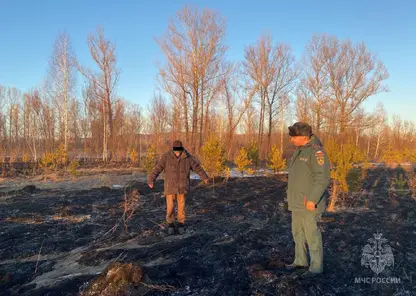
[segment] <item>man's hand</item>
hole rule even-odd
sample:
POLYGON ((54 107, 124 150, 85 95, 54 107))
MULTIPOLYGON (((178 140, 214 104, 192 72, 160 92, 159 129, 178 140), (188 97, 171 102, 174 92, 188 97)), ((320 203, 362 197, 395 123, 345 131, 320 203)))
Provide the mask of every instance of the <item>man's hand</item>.
POLYGON ((204 184, 208 184, 209 180, 210 179, 206 179, 202 182, 204 182, 204 184))
POLYGON ((151 189, 152 187, 153 189, 154 185, 153 183, 149 183, 148 185, 151 189))
POLYGON ((306 205, 307 209, 307 210, 312 211, 316 210, 315 209, 315 203, 311 201, 308 201, 306 205))

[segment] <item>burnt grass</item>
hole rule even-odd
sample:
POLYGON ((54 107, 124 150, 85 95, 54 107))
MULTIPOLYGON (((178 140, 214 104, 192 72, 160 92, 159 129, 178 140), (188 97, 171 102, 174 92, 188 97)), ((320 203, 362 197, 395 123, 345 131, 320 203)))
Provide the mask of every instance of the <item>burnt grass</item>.
POLYGON ((86 289, 89 283, 98 277, 108 263, 116 262, 140 264, 145 274, 141 284, 129 290, 128 295, 356 295, 416 295, 416 202, 407 191, 390 193, 391 178, 397 172, 384 169, 370 170, 360 186, 365 190, 340 202, 340 210, 331 213, 325 212, 320 226, 323 233, 324 251, 324 274, 319 278, 300 280, 293 277, 294 273, 285 271, 284 264, 293 261, 294 243, 292 239, 290 213, 287 209, 285 177, 257 177, 231 180, 214 185, 201 185, 198 180, 192 180, 192 192, 188 197, 186 206, 187 230, 184 235, 167 236, 163 223, 165 215, 165 200, 162 195, 163 181, 158 181, 153 191, 140 183, 133 184, 141 191, 137 210, 128 222, 127 233, 121 220, 124 189, 97 188, 83 191, 29 190, 2 192, 0 211, 0 295, 77 295, 86 289), (355 278, 377 277, 371 269, 361 265, 362 250, 377 231, 381 233, 391 247, 394 257, 394 265, 386 267, 378 277, 399 277, 400 283, 355 283, 355 278))

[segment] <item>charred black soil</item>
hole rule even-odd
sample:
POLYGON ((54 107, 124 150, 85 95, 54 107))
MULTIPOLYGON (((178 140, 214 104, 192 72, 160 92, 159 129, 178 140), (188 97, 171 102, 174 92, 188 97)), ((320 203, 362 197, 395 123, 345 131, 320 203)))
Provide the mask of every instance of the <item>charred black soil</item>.
POLYGON ((362 185, 364 190, 345 201, 343 209, 333 213, 325 212, 320 226, 323 232, 324 250, 324 274, 316 279, 298 280, 284 270, 284 263, 293 261, 294 247, 291 232, 291 220, 285 197, 286 181, 282 179, 261 177, 228 180, 228 184, 202 185, 196 180, 192 180, 192 193, 188 196, 186 210, 187 215, 186 234, 167 236, 164 222, 165 202, 162 193, 163 181, 158 181, 155 189, 149 190, 144 183, 135 183, 140 192, 138 208, 128 223, 127 233, 121 219, 123 212, 124 190, 105 187, 79 191, 66 191, 55 189, 38 190, 33 188, 3 192, 0 201, 0 290, 2 295, 77 295, 87 290, 89 284, 98 278, 111 263, 132 263, 142 268, 143 276, 139 284, 129 287, 125 295, 361 295, 416 295, 416 202, 407 191, 390 192, 390 172, 384 169, 372 170, 362 185), (378 275, 369 268, 361 265, 363 248, 377 231, 382 234, 394 254, 394 265, 388 266, 378 275), (356 279, 368 278, 396 278, 400 283, 355 283, 356 279))

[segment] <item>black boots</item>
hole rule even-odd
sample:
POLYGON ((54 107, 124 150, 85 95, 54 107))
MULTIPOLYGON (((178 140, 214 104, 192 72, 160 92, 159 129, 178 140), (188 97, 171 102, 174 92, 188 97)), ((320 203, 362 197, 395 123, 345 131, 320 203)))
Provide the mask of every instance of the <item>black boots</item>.
MULTIPOLYGON (((185 233, 185 227, 183 223, 178 223, 177 226, 177 234, 181 235, 185 233)), ((168 235, 174 235, 175 233, 175 225, 174 223, 170 223, 169 225, 168 223, 168 235)))
POLYGON ((285 264, 285 266, 286 270, 290 271, 299 270, 304 270, 302 269, 307 270, 308 268, 308 266, 305 266, 297 265, 293 263, 289 264, 285 264))
POLYGON ((185 233, 185 228, 183 223, 178 223, 178 234, 182 235, 183 234, 185 233))
POLYGON ((175 225, 172 223, 171 222, 168 226, 168 235, 173 235, 175 231, 175 225))

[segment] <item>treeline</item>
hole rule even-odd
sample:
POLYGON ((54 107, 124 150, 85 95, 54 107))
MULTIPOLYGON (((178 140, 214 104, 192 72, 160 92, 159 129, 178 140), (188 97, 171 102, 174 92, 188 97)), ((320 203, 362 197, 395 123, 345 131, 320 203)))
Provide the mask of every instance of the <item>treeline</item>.
POLYGON ((384 154, 408 150, 400 155, 410 155, 415 148, 416 133, 414 123, 402 120, 396 115, 391 123, 381 102, 373 112, 364 112, 362 103, 373 96, 388 89, 385 83, 389 73, 381 61, 362 43, 353 43, 349 40, 340 40, 334 36, 320 35, 312 36, 302 56, 297 60, 290 45, 276 41, 270 36, 260 36, 255 44, 247 44, 244 49, 244 60, 238 61, 227 60, 226 21, 221 15, 208 9, 201 10, 193 7, 185 7, 171 19, 164 35, 155 39, 165 56, 159 64, 158 89, 148 105, 140 106, 116 94, 117 84, 121 74, 117 62, 116 45, 105 36, 103 28, 98 27, 96 32, 87 37, 87 41, 94 68, 88 69, 78 62, 68 34, 59 35, 51 50, 52 54, 44 82, 29 91, 22 91, 12 87, 0 86, 0 155, 13 159, 30 159, 36 161, 61 147, 71 157, 99 157, 104 160, 128 158, 132 155, 140 160, 152 144, 158 154, 169 148, 172 140, 180 138, 191 152, 200 155, 202 147, 208 138, 217 137, 225 151, 227 159, 232 161, 242 146, 257 146, 260 160, 267 158, 274 145, 287 155, 291 148, 287 134, 287 121, 307 121, 324 143, 334 141, 341 147, 351 142, 371 160, 381 160, 384 154), (76 90, 82 84, 82 95, 78 96, 76 90))

